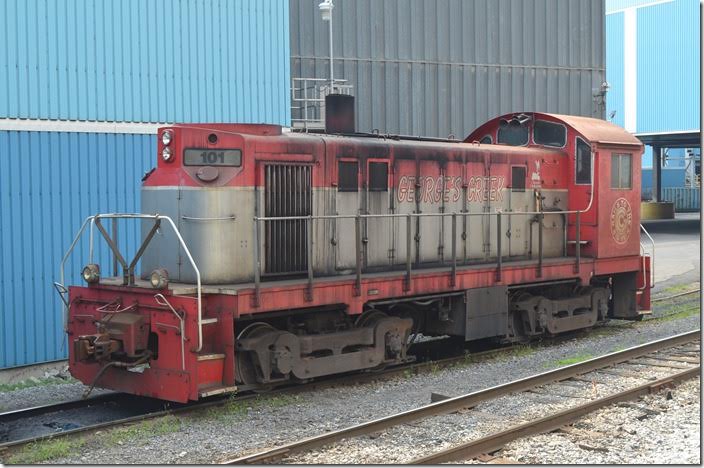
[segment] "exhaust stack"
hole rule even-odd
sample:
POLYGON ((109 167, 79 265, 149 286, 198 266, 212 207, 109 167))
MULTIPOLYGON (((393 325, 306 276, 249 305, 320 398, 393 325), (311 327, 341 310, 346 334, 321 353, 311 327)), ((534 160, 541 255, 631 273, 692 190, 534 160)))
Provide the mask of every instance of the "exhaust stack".
POLYGON ((343 94, 328 94, 325 98, 325 132, 329 134, 341 133, 344 134, 350 134, 355 133, 355 119, 354 96, 343 94))

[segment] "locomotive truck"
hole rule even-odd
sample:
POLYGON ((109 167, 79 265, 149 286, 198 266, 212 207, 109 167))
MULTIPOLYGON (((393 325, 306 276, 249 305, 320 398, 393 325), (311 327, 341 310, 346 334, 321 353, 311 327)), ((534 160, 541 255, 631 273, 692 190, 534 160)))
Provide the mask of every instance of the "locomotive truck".
POLYGON ((639 212, 642 144, 622 128, 600 119, 533 112, 512 113, 489 120, 461 141, 355 132, 349 115, 330 113, 325 134, 303 133, 268 124, 179 124, 159 128, 155 170, 145 175, 141 192, 141 214, 99 214, 86 218, 63 262, 58 287, 64 298, 71 374, 88 385, 180 402, 238 390, 257 389, 339 373, 382 368, 414 359, 408 349, 417 337, 449 336, 464 341, 518 342, 594 326, 611 318, 638 320, 650 310, 651 258, 641 244, 639 212), (82 277, 86 284, 63 288, 63 267, 80 237, 89 232, 91 250, 82 277), (116 221, 141 223, 142 243, 132 258, 120 251, 111 228, 116 221), (118 266, 109 276, 110 266, 93 263, 93 242, 106 242, 118 266))

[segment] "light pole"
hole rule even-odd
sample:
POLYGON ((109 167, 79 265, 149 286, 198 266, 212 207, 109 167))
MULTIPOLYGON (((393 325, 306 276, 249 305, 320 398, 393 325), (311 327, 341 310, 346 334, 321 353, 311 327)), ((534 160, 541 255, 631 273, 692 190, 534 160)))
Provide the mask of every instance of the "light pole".
POLYGON ((323 21, 327 21, 329 26, 329 41, 330 63, 330 93, 334 93, 334 80, 333 57, 333 34, 332 15, 332 11, 334 7, 332 0, 325 0, 318 5, 323 21))

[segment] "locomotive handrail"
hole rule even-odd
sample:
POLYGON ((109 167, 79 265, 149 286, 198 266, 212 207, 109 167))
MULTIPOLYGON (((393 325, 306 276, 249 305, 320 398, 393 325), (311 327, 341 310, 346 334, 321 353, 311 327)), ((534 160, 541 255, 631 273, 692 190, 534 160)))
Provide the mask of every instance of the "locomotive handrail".
MULTIPOLYGON (((652 249, 651 264, 650 262, 651 270, 651 280, 650 289, 654 288, 655 282, 655 273, 654 269, 655 261, 655 241, 649 233, 641 223, 640 228, 646 235, 651 243, 652 249)), ((641 241, 641 246, 645 253, 645 249, 641 241)), ((643 258, 643 262, 645 263, 645 258, 643 258)), ((645 272, 645 264, 644 266, 644 274, 645 272)))
POLYGON ((548 211, 529 212, 517 211, 506 212, 498 210, 492 213, 488 212, 481 213, 463 212, 431 213, 399 213, 377 214, 339 215, 313 215, 293 216, 271 217, 252 217, 256 221, 276 221, 313 219, 314 220, 335 219, 376 218, 405 218, 409 216, 414 217, 451 217, 452 215, 461 216, 488 216, 496 214, 507 215, 525 215, 529 214, 542 215, 564 214, 574 212, 548 211))
POLYGON ((155 301, 159 304, 163 306, 168 307, 177 318, 180 324, 181 352, 182 370, 186 371, 185 370, 185 353, 184 349, 185 337, 185 329, 184 318, 178 313, 167 299, 161 293, 157 293, 159 294, 154 295, 155 301))
MULTIPOLYGON (((307 245, 307 271, 308 285, 306 293, 306 300, 311 301, 313 292, 313 258, 312 221, 320 220, 355 219, 355 295, 361 295, 362 262, 363 264, 362 247, 363 241, 361 233, 361 219, 387 219, 391 218, 406 219, 407 238, 406 243, 406 261, 404 290, 410 290, 412 266, 411 255, 411 218, 450 217, 452 221, 452 241, 451 250, 452 254, 450 282, 450 286, 454 286, 456 281, 457 267, 456 249, 457 235, 457 217, 474 216, 496 216, 497 226, 497 281, 501 281, 503 255, 501 245, 501 216, 530 215, 537 215, 539 220, 537 277, 541 277, 543 268, 543 220, 546 215, 557 215, 564 216, 565 212, 557 211, 522 212, 518 211, 504 212, 497 210, 493 213, 489 212, 480 213, 460 212, 436 213, 407 213, 319 215, 282 216, 278 217, 264 216, 253 216, 254 289, 253 302, 253 307, 259 307, 262 269, 260 254, 260 222, 275 221, 306 221, 307 245)), ((579 247, 577 247, 577 264, 579 261, 579 247)), ((580 212, 576 212, 578 218, 580 212)))
MULTIPOLYGON (((159 224, 163 220, 167 221, 173 229, 179 242, 196 274, 197 296, 198 346, 195 352, 200 352, 203 344, 202 333, 202 295, 201 274, 181 234, 173 220, 168 216, 156 214, 122 213, 108 213, 89 216, 85 219, 72 243, 62 259, 60 266, 60 285, 65 291, 65 264, 85 230, 86 226, 90 223, 89 242, 89 262, 93 263, 94 229, 97 220, 98 226, 114 254, 121 259, 122 266, 133 272, 134 266, 139 259, 149 243, 159 224), (100 224, 100 219, 151 219, 155 221, 155 226, 142 244, 133 261, 128 266, 121 255, 117 246, 109 237, 100 224)), ((64 312, 64 329, 67 330, 68 324, 68 306, 64 300, 65 305, 64 312)))

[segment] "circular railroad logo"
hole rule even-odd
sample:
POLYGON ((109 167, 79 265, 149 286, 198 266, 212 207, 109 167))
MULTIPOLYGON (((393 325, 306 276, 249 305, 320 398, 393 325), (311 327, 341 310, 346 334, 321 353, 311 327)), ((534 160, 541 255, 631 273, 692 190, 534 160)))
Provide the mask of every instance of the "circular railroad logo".
POLYGON ((616 243, 623 244, 627 241, 631 234, 632 220, 632 210, 628 201, 624 198, 620 198, 615 201, 611 211, 610 222, 612 236, 616 243))

